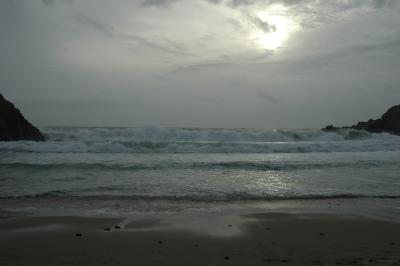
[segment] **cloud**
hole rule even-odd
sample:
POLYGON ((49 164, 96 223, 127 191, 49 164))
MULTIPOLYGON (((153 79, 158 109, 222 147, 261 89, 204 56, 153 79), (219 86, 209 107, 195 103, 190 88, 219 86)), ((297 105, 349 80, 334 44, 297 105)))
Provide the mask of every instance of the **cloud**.
POLYGON ((112 26, 98 21, 92 18, 82 14, 78 14, 74 16, 74 20, 82 25, 83 25, 90 28, 100 32, 108 36, 114 35, 113 34, 113 28, 112 26))
POLYGON ((340 52, 342 55, 346 56, 349 54, 362 54, 376 51, 381 50, 390 50, 394 48, 400 48, 400 39, 396 40, 393 40, 385 42, 377 43, 373 44, 356 46, 340 52))
POLYGON ((324 5, 341 6, 356 7, 368 5, 371 5, 377 8, 380 8, 395 5, 397 0, 364 0, 360 1, 354 0, 340 0, 332 1, 308 0, 266 0, 262 1, 254 0, 228 0, 226 3, 230 6, 234 7, 250 5, 259 4, 280 4, 288 6, 299 5, 320 5, 320 6, 324 5))
POLYGON ((72 3, 74 0, 42 0, 42 3, 46 5, 52 5, 56 2, 72 3))
POLYGON ((206 0, 209 2, 215 4, 219 4, 223 2, 223 0, 206 0))
POLYGON ((117 37, 125 40, 132 41, 136 43, 152 49, 156 50, 175 55, 194 56, 188 52, 187 53, 186 48, 183 44, 176 42, 168 40, 165 40, 166 45, 151 40, 137 35, 129 34, 121 34, 123 35, 118 35, 117 37))
POLYGON ((141 4, 144 6, 157 6, 166 7, 170 5, 170 4, 181 0, 146 0, 141 4))
POLYGON ((378 51, 387 50, 397 49, 400 48, 400 39, 396 40, 393 40, 385 42, 370 44, 360 45, 342 49, 342 50, 337 51, 325 54, 319 57, 318 60, 333 60, 339 58, 347 57, 352 56, 357 56, 378 51))
POLYGON ((245 29, 241 22, 241 21, 238 20, 233 18, 228 18, 227 21, 231 26, 232 24, 233 29, 236 31, 241 32, 245 32, 245 29))
POLYGON ((266 33, 275 32, 276 30, 276 25, 268 23, 269 22, 264 21, 257 17, 251 16, 249 14, 248 18, 253 24, 266 33))
MULTIPOLYGON (((202 0, 214 4, 224 4, 232 8, 237 8, 246 6, 257 5, 262 5, 279 4, 287 6, 298 6, 307 9, 311 11, 315 6, 321 7, 325 6, 329 8, 333 8, 339 11, 344 10, 366 6, 371 6, 378 9, 386 7, 393 7, 397 5, 397 0, 364 0, 360 1, 354 0, 341 0, 331 1, 309 0, 243 0, 202 0)), ((174 3, 179 2, 184 0, 144 0, 142 4, 144 6, 150 6, 167 7, 174 3)), ((51 2, 55 0, 42 0, 51 2)))
POLYGON ((227 2, 227 5, 233 7, 243 6, 255 4, 258 1, 250 0, 231 0, 227 2))
MULTIPOLYGON (((188 49, 186 45, 184 43, 173 40, 172 40, 165 38, 164 39, 164 40, 171 48, 177 52, 182 53, 186 53, 186 52, 188 49)), ((189 55, 188 53, 187 55, 189 55)))
POLYGON ((361 56, 367 54, 380 51, 389 51, 400 48, 400 40, 392 40, 390 41, 372 44, 359 45, 345 48, 335 51, 321 54, 310 57, 297 59, 293 60, 289 60, 283 63, 283 62, 266 63, 265 65, 268 65, 278 67, 283 67, 291 72, 296 73, 305 72, 311 70, 319 70, 327 66, 334 64, 336 60, 347 59, 354 57, 361 56))
POLYGON ((235 63, 231 62, 226 62, 219 61, 215 62, 208 62, 195 64, 183 66, 178 66, 172 71, 167 74, 172 74, 188 72, 193 72, 202 70, 211 69, 222 68, 231 67, 235 65, 235 63))
POLYGON ((389 7, 395 7, 397 5, 397 1, 395 0, 373 0, 373 3, 374 7, 378 8, 389 7))
MULTIPOLYGON (((176 2, 184 1, 182 0, 144 0, 144 3, 143 1, 142 6, 154 6, 163 7, 167 7, 176 2)), ((223 2, 223 0, 203 0, 205 1, 214 4, 219 4, 223 2)))
POLYGON ((257 92, 257 96, 261 99, 269 103, 277 104, 278 103, 282 101, 278 98, 274 96, 267 92, 260 90, 258 91, 257 92))
POLYGON ((187 47, 182 43, 173 40, 165 39, 162 41, 154 41, 147 38, 132 34, 120 34, 116 32, 112 26, 82 14, 78 14, 74 16, 74 20, 80 24, 84 26, 99 32, 109 37, 122 41, 129 42, 133 42, 140 45, 156 50, 175 55, 180 55, 189 56, 193 55, 187 52, 187 47))
POLYGON ((42 2, 46 5, 50 5, 54 3, 54 1, 52 0, 42 0, 42 2))
MULTIPOLYGON (((224 0, 165 0, 113 1, 111 8, 108 0, 85 1, 49 0, 34 0, 35 4, 27 0, 0 0, 0 32, 3 37, 0 42, 0 87, 12 97, 26 101, 32 117, 42 124, 50 125, 62 120, 69 125, 156 125, 262 127, 314 127, 333 117, 325 118, 336 111, 347 119, 349 111, 355 116, 365 116, 365 111, 373 111, 398 100, 399 77, 395 71, 399 69, 400 37, 397 27, 400 18, 398 9, 390 7, 400 0, 224 0), (286 16, 296 28, 280 50, 266 51, 252 41, 255 26, 271 32, 274 26, 258 21, 256 13, 271 24, 276 23, 267 16, 286 16), (319 28, 309 29, 297 25, 303 22, 315 23, 319 28), (312 119, 304 125, 300 118, 312 115, 312 119), (43 102, 35 106, 28 103, 40 98, 43 102), (60 111, 56 107, 63 104, 69 105, 60 111), (97 103, 86 108, 92 98, 97 103), (358 104, 366 108, 354 109, 358 104), (68 106, 71 115, 65 115, 68 106), (84 117, 82 111, 91 111, 84 117), (256 17, 250 20, 246 14, 256 17), (125 105, 118 102, 132 102, 125 105), (362 92, 356 88, 366 88, 362 92), (269 8, 272 3, 278 6, 269 8)), ((347 120, 339 120, 337 124, 346 124, 347 120)))

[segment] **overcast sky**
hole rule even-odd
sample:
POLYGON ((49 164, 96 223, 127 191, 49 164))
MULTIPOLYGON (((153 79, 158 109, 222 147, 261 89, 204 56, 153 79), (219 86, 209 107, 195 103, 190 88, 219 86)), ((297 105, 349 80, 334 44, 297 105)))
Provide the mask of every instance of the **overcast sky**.
POLYGON ((361 120, 378 117, 392 105, 400 104, 400 0, 267 0, 263 1, 243 0, 0 0, 0 92, 19 107, 28 119, 39 126, 151 126, 283 128, 318 128, 328 124, 349 125, 361 120))

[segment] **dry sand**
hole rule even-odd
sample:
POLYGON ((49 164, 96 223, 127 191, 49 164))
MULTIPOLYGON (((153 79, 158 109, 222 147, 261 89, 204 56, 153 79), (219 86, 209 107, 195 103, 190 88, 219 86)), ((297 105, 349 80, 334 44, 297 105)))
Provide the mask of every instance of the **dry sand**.
POLYGON ((166 220, 149 219, 126 222, 120 219, 112 219, 64 217, 10 218, 0 220, 0 266, 15 265, 109 265, 284 265, 400 265, 400 224, 386 221, 381 221, 360 217, 333 215, 265 213, 237 216, 216 217, 215 222, 208 218, 198 220, 194 218, 188 219, 186 223, 177 224, 166 220))

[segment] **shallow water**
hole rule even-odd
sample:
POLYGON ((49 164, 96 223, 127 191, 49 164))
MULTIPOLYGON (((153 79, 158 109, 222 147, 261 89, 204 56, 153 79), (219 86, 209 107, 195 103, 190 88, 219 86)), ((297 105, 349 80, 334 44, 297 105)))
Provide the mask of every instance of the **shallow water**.
POLYGON ((42 128, 49 142, 0 142, 0 198, 6 199, 19 198, 101 198, 160 199, 206 201, 217 201, 326 198, 400 198, 400 137, 387 134, 371 134, 347 129, 337 133, 328 133, 317 130, 277 131, 237 129, 189 129, 152 127, 154 128, 42 128))

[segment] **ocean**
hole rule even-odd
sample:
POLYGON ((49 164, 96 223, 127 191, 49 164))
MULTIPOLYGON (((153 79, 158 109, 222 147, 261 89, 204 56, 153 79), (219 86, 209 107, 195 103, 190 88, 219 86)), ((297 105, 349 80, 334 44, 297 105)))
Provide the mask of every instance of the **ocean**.
MULTIPOLYGON (((41 207, 57 209, 68 203, 71 209, 77 206, 104 206, 101 202, 107 202, 107 206, 120 206, 124 202, 162 201, 167 202, 217 202, 328 199, 370 198, 379 199, 400 198, 400 137, 384 133, 375 134, 347 129, 336 132, 325 132, 317 130, 212 129, 150 127, 144 128, 113 128, 48 127, 40 129, 48 137, 48 142, 0 142, 0 214, 6 217, 9 213, 34 211, 39 201, 41 207)), ((130 204, 130 208, 138 208, 139 204, 130 204)))

